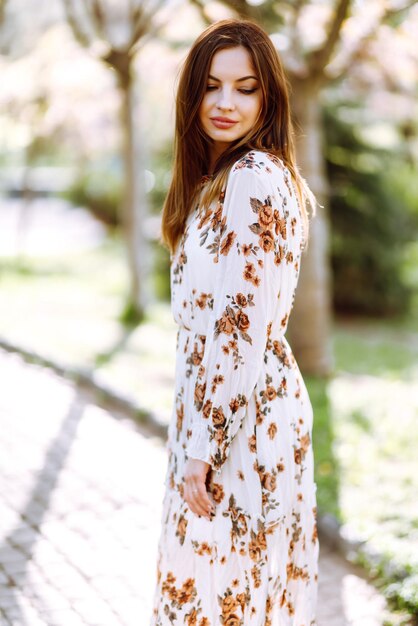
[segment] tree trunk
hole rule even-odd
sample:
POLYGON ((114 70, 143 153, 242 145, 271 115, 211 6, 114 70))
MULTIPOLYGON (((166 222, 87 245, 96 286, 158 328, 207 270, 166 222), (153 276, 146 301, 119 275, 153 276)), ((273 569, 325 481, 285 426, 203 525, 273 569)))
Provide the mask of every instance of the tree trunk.
POLYGON ((122 99, 121 111, 123 140, 122 151, 124 170, 124 194, 121 218, 127 253, 130 276, 130 287, 128 309, 135 320, 141 320, 145 313, 150 295, 146 288, 146 280, 149 275, 150 254, 148 243, 144 234, 144 226, 147 214, 147 200, 145 184, 145 167, 138 129, 138 122, 139 104, 134 80, 129 67, 129 72, 119 76, 119 84, 121 89, 122 99))
POLYGON ((293 82, 293 105, 297 126, 301 128, 297 135, 297 161, 302 173, 319 202, 324 208, 318 207, 316 215, 310 223, 310 234, 308 248, 302 257, 300 278, 294 306, 289 325, 292 349, 303 373, 326 375, 332 371, 334 365, 330 339, 331 323, 331 276, 329 254, 329 221, 327 208, 328 186, 326 178, 322 128, 321 109, 318 86, 309 81, 293 82))

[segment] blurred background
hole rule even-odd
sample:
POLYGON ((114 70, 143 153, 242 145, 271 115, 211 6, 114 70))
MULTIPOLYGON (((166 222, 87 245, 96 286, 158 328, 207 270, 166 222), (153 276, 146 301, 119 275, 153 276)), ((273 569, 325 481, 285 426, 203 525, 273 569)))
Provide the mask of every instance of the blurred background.
MULTIPOLYGON (((174 99, 179 69, 195 37, 212 21, 235 15, 254 17, 270 33, 284 63, 291 87, 299 166, 322 206, 311 225, 311 242, 305 255, 288 337, 309 389, 315 413, 314 440, 319 515, 323 531, 333 533, 352 548, 352 558, 362 563, 391 606, 393 624, 417 623, 418 607, 418 227, 418 3, 401 0, 0 0, 0 345, 4 353, 15 353, 87 385, 104 402, 118 401, 135 421, 163 435, 172 412, 176 329, 170 311, 169 255, 158 242, 162 204, 171 175, 174 99)), ((13 381, 16 394, 23 393, 18 375, 13 381)))

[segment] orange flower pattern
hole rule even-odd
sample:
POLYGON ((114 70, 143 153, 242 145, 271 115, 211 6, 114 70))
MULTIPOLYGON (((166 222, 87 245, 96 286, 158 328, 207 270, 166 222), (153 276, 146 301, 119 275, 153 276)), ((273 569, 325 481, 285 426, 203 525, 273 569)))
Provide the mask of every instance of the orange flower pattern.
POLYGON ((314 626, 317 588, 318 538, 316 524, 316 486, 313 475, 312 426, 313 414, 308 392, 285 334, 298 280, 302 250, 302 219, 290 172, 276 155, 252 150, 232 166, 225 189, 216 202, 203 212, 198 204, 188 218, 183 236, 171 258, 172 315, 178 325, 174 401, 167 442, 168 461, 158 554, 155 595, 151 626, 183 625, 208 626, 314 626), (184 466, 189 457, 210 463, 206 486, 217 511, 211 520, 194 515, 184 500, 184 466))

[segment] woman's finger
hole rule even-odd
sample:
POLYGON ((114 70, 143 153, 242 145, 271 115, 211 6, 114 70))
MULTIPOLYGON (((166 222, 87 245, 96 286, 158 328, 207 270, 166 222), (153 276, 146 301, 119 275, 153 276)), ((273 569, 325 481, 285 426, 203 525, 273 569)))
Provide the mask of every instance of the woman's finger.
POLYGON ((201 514, 199 510, 195 501, 195 495, 193 492, 193 486, 189 484, 186 481, 184 492, 184 499, 188 505, 191 511, 197 515, 201 514))
POLYGON ((210 518, 209 507, 205 505, 202 498, 202 494, 201 489, 199 489, 198 485, 192 485, 190 490, 191 492, 190 498, 194 508, 194 512, 199 515, 203 515, 209 519, 210 518))
POLYGON ((184 498, 193 512, 198 515, 203 515, 209 519, 212 511, 214 511, 214 506, 208 496, 206 485, 210 478, 210 465, 198 459, 189 458, 185 466, 184 481, 185 489, 184 498))
POLYGON ((213 506, 209 499, 207 495, 206 489, 203 483, 201 484, 192 483, 192 484, 187 486, 187 493, 185 494, 185 498, 193 512, 198 515, 202 515, 210 519, 210 513, 212 509, 213 511, 213 506))
POLYGON ((203 507, 206 512, 210 514, 210 511, 214 510, 214 505, 209 498, 205 483, 200 483, 196 485, 197 493, 195 494, 197 497, 201 506, 203 507))
POLYGON ((210 519, 215 510, 215 506, 214 504, 209 497, 208 494, 205 484, 201 484, 201 492, 200 499, 201 503, 209 517, 210 519))

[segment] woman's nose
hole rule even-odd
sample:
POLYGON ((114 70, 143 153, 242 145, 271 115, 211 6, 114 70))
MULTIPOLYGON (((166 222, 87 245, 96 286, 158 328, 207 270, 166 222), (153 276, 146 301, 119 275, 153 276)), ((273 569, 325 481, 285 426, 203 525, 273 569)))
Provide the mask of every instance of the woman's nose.
POLYGON ((219 97, 217 103, 217 108, 224 110, 233 110, 235 107, 230 92, 226 92, 225 90, 221 90, 219 93, 219 97))

